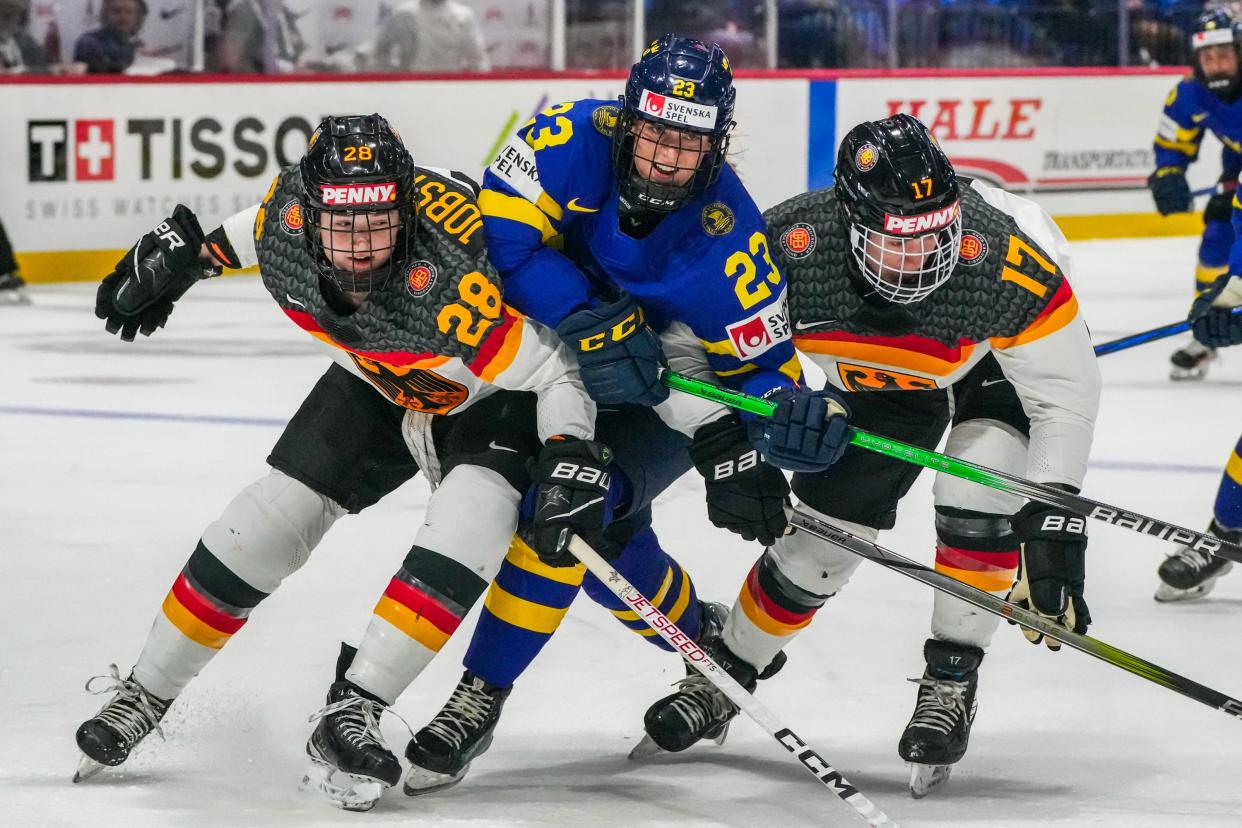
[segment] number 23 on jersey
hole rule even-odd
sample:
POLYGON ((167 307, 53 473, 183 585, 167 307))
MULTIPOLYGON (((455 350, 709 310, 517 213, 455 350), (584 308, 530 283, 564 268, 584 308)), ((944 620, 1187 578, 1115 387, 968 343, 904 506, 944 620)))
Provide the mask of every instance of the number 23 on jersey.
POLYGON ((725 275, 734 280, 734 290, 743 309, 748 309, 767 299, 773 294, 769 285, 780 285, 780 275, 770 256, 767 241, 762 231, 756 231, 748 238, 748 250, 738 250, 727 258, 724 268, 725 275), (766 270, 761 278, 759 272, 759 264, 766 270))

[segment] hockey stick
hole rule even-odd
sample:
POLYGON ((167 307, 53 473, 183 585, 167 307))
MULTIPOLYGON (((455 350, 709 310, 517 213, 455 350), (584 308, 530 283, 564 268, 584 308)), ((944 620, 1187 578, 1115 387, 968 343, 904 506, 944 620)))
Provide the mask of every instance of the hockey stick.
POLYGON ((677 652, 731 701, 795 756, 805 769, 870 825, 876 827, 897 825, 814 750, 726 672, 695 642, 683 633, 656 607, 582 539, 575 536, 570 539, 568 548, 602 584, 627 605, 677 652))
MULTIPOLYGON (((1181 321, 1123 337, 1103 343, 1094 347, 1095 355, 1100 356, 1105 355, 1157 340, 1172 336, 1190 330, 1191 324, 1187 321, 1181 321)), ((1242 315, 1242 305, 1232 309, 1231 313, 1235 315, 1242 315)))
MULTIPOLYGON (((1242 547, 1203 533, 1152 518, 1006 473, 851 427, 850 443, 864 449, 1003 491, 1048 503, 1084 516, 1173 543, 1191 546, 1197 551, 1209 553, 1234 562, 1242 563, 1242 547)), ((761 416, 771 416, 776 406, 767 400, 665 370, 661 376, 662 382, 671 388, 761 416)))
POLYGON ((832 544, 967 602, 983 610, 1034 630, 1078 650, 1194 700, 1242 719, 1242 701, 1174 673, 1125 651, 1089 636, 1075 633, 1034 612, 964 583, 852 533, 793 508, 790 521, 792 525, 832 544))

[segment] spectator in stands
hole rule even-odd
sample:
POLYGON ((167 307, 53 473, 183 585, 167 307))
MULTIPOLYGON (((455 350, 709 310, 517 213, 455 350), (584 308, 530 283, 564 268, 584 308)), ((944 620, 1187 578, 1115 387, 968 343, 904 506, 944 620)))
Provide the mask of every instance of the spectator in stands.
POLYGON ((30 0, 0 0, 0 74, 12 74, 30 72, 36 73, 50 71, 49 61, 44 51, 26 30, 29 19, 30 7, 30 0))
POLYGON ((100 27, 86 32, 80 36, 75 45, 74 60, 86 64, 88 74, 121 74, 133 63, 139 43, 138 36, 147 16, 148 8, 145 0, 104 0, 100 10, 100 27))
POLYGON ((375 51, 376 67, 383 71, 453 72, 463 71, 486 72, 491 70, 486 47, 477 19, 472 9, 456 0, 409 0, 397 6, 379 34, 375 51))
POLYGON ((226 19, 218 57, 221 71, 241 73, 289 73, 297 68, 299 58, 305 49, 305 43, 297 28, 297 17, 282 1, 275 16, 268 14, 268 3, 263 0, 232 0, 226 11, 226 19))

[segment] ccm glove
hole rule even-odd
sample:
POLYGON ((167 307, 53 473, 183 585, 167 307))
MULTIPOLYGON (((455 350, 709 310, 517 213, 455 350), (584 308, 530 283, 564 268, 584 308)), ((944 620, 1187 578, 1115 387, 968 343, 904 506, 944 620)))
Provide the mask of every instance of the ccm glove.
POLYGON ((1197 296, 1191 307, 1188 317, 1195 340, 1212 349, 1242 344, 1242 315, 1233 314, 1233 307, 1242 305, 1242 278, 1225 274, 1216 279, 1211 286, 1197 296))
MULTIPOLYGON (((1034 611, 1068 630, 1081 634, 1086 632, 1091 621, 1090 613, 1084 598, 1086 533, 1086 519, 1077 513, 1031 500, 1011 520, 1012 527, 1023 545, 1018 578, 1007 599, 1026 609, 1034 611)), ((1059 650, 1062 643, 1023 626, 1022 633, 1034 644, 1045 643, 1051 651, 1059 650)))
POLYGON ((708 516, 712 524, 735 533, 749 541, 757 540, 767 547, 787 530, 786 507, 790 490, 786 477, 777 469, 765 463, 747 437, 746 430, 734 414, 700 427, 695 434, 689 451, 696 468, 705 479, 708 516))
POLYGON ((801 388, 785 389, 769 393, 765 398, 776 403, 776 411, 769 417, 754 417, 747 426, 750 441, 774 466, 792 471, 813 473, 823 471, 840 459, 850 440, 848 407, 840 396, 831 391, 813 391, 801 388))
POLYGON ((1156 208, 1161 215, 1189 212, 1192 203, 1190 192, 1184 169, 1179 167, 1160 167, 1148 177, 1148 186, 1151 191, 1156 208))
POLYGON ((641 308, 627 293, 616 301, 572 313, 557 326, 557 334, 575 352, 583 385, 594 400, 602 404, 632 403, 653 406, 665 400, 670 392, 659 380, 661 369, 667 364, 658 336, 645 322, 641 308))
POLYGON ((219 274, 220 268, 211 266, 198 257, 205 238, 195 215, 185 205, 178 205, 172 215, 142 237, 101 283, 97 291, 95 315, 104 321, 109 334, 119 332, 124 341, 133 341, 138 332, 146 336, 165 325, 175 302, 198 280, 219 274))
POLYGON ((531 467, 534 499, 532 519, 525 533, 525 539, 543 563, 555 567, 573 567, 578 561, 568 547, 572 535, 577 534, 608 560, 613 550, 603 531, 612 518, 609 497, 611 450, 601 443, 566 437, 551 438, 531 467))

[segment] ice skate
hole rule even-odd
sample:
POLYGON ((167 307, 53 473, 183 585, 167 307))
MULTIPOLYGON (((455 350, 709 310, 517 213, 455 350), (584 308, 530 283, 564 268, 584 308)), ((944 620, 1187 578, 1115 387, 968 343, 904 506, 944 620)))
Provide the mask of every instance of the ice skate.
MULTIPOLYGON (((660 751, 677 752, 684 750, 704 738, 723 744, 729 724, 738 711, 737 707, 703 675, 687 663, 687 676, 678 683, 678 691, 653 703, 644 716, 645 739, 631 751, 630 758, 639 759, 660 751)), ((781 651, 764 671, 760 671, 729 650, 720 636, 727 614, 722 605, 704 604, 703 627, 699 641, 705 652, 736 681, 749 692, 753 692, 759 681, 775 675, 783 666, 787 658, 781 651)))
POLYGON ((1174 352, 1170 357, 1170 379, 1175 381, 1192 380, 1200 380, 1205 378, 1210 363, 1218 358, 1216 351, 1201 344, 1197 340, 1193 340, 1185 346, 1174 352))
POLYGON ((30 304, 30 299, 25 289, 26 282, 15 272, 0 274, 0 306, 7 305, 23 305, 30 304))
POLYGON ((337 679, 330 687, 325 706, 308 718, 310 722, 319 722, 305 746, 309 761, 300 787, 319 794, 338 807, 352 811, 369 811, 381 797, 384 790, 396 784, 401 777, 401 767, 396 757, 388 748, 379 727, 379 720, 388 705, 344 678, 356 650, 343 643, 337 666, 337 679))
MULTIPOLYGON (((1188 546, 1181 546, 1161 563, 1158 572, 1161 582, 1154 596, 1155 601, 1166 603, 1204 598, 1214 589, 1217 580, 1233 568, 1232 562, 1188 546)), ((1242 532, 1231 532, 1222 528, 1213 521, 1208 531, 1213 535, 1234 543, 1242 542, 1242 532)))
POLYGON ((83 755, 73 778, 75 783, 88 779, 106 768, 120 765, 128 758, 134 747, 153 730, 164 738, 159 724, 172 701, 159 699, 148 692, 131 675, 124 680, 120 678, 117 665, 109 665, 109 675, 91 677, 86 684, 86 691, 96 694, 115 693, 95 716, 83 723, 76 731, 76 742, 83 755), (110 685, 95 690, 91 686, 100 679, 112 681, 110 685))
MULTIPOLYGON (((699 643, 721 636, 730 609, 722 603, 716 602, 699 601, 700 613, 700 627, 699 643)), ((639 761, 666 752, 645 731, 643 737, 627 756, 631 760, 639 761)), ((687 677, 698 674, 687 662, 685 666, 687 677)), ((723 744, 727 728, 714 740, 719 744, 723 744)))
POLYGON ((473 760, 484 753, 490 747, 503 705, 513 688, 500 688, 490 684, 467 670, 442 709, 426 726, 416 733, 407 747, 406 756, 411 765, 405 779, 404 792, 411 797, 454 786, 464 778, 473 760))
POLYGON ((944 783, 950 776, 952 766, 964 756, 977 706, 976 692, 978 679, 978 668, 984 653, 977 647, 933 640, 925 643, 926 668, 922 678, 909 680, 919 685, 915 710, 899 742, 899 756, 911 765, 910 792, 914 798, 922 798, 944 783))

